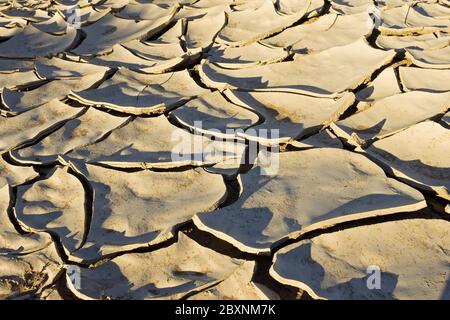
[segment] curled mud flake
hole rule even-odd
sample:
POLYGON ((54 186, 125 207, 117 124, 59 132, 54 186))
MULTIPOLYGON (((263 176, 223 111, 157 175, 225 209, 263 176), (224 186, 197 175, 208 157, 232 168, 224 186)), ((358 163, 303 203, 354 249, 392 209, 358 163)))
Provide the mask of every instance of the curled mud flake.
POLYGON ((204 83, 211 87, 223 90, 229 88, 252 91, 278 91, 298 93, 314 96, 331 98, 341 96, 348 90, 351 90, 368 81, 373 73, 393 59, 395 52, 372 49, 363 38, 359 40, 344 46, 335 47, 310 55, 299 55, 292 61, 234 70, 221 68, 207 61, 203 61, 199 68, 200 77, 204 83), (351 65, 348 61, 352 61, 351 65))
POLYGON ((275 175, 262 175, 261 169, 262 163, 240 177, 243 192, 235 203, 210 213, 202 213, 195 216, 193 221, 199 229, 206 231, 232 244, 244 252, 269 254, 272 249, 290 238, 295 238, 309 231, 327 228, 342 222, 417 210, 427 206, 421 193, 410 187, 386 176, 380 168, 365 157, 345 150, 333 148, 314 148, 301 151, 283 152, 278 155, 280 165, 275 175), (302 172, 302 175, 293 175, 292 172, 302 172))
POLYGON ((337 135, 346 139, 351 144, 364 146, 368 143, 374 140, 383 138, 405 129, 417 123, 434 117, 445 112, 448 108, 450 104, 450 92, 437 93, 422 91, 409 91, 384 98, 374 102, 371 107, 336 123, 332 123, 331 127, 337 135), (401 117, 396 115, 401 114, 401 117))
POLYGON ((80 261, 97 261, 109 255, 163 242, 173 237, 176 228, 190 220, 195 213, 212 211, 226 198, 226 189, 221 175, 207 173, 201 168, 176 171, 170 171, 156 172, 148 170, 117 170, 95 165, 87 164, 77 161, 69 165, 84 180, 91 186, 93 194, 92 213, 92 220, 89 224, 89 231, 82 247, 72 253, 73 259, 80 261), (130 212, 134 213, 131 217, 130 212))
POLYGON ((70 97, 84 104, 91 105, 98 105, 116 111, 137 115, 142 115, 160 113, 180 105, 196 96, 206 93, 208 91, 198 86, 186 70, 165 74, 148 75, 124 69, 120 69, 114 76, 101 84, 98 88, 94 89, 77 92, 73 92, 70 97))
POLYGON ((0 190, 0 256, 11 256, 28 254, 42 250, 52 244, 52 240, 50 235, 43 233, 31 233, 23 234, 19 233, 16 227, 11 219, 15 219, 11 213, 13 196, 12 190, 7 186, 3 186, 0 190))
POLYGON ((75 117, 86 110, 79 108, 72 107, 57 100, 51 100, 50 102, 13 117, 9 118, 0 117, 0 153, 11 150, 12 148, 17 147, 31 143, 46 135, 65 122, 75 117))
POLYGON ((443 218, 449 211, 449 155, 450 48, 450 1, 446 0, 298 0, 17 0, 0 4, 0 299, 270 299, 307 297, 336 299, 449 298, 445 282, 448 277, 448 233, 443 218), (365 280, 374 280, 365 271, 377 272, 378 264, 383 289, 367 292, 365 280), (277 253, 270 272, 272 253, 277 253))
POLYGON ((437 122, 425 121, 412 126, 398 133, 386 138, 374 142, 366 151, 376 161, 386 168, 387 171, 392 173, 401 180, 415 187, 426 191, 433 192, 443 199, 450 200, 450 159, 439 155, 450 153, 450 130, 437 122))

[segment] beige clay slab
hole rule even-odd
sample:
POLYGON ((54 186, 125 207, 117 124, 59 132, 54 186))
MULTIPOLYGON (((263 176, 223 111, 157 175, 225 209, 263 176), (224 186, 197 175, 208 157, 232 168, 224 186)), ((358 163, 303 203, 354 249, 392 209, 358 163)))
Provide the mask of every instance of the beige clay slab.
MULTIPOLYGON (((121 252, 160 243, 173 237, 176 229, 181 225, 189 221, 193 215, 199 212, 213 210, 222 202, 226 194, 226 188, 220 175, 208 173, 201 168, 184 170, 173 172, 168 171, 158 172, 147 170, 136 170, 131 172, 121 171, 76 161, 69 164, 73 170, 79 172, 93 189, 92 219, 90 222, 86 240, 81 248, 72 253, 73 259, 80 261, 96 261, 107 255, 121 252)), ((63 192, 64 186, 54 188, 53 192, 58 193, 63 192)), ((66 212, 63 206, 62 213, 66 212)))
POLYGON ((298 56, 293 61, 235 70, 224 69, 203 61, 199 68, 199 73, 202 81, 210 87, 217 88, 221 90, 228 88, 237 88, 242 90, 279 91, 308 94, 313 96, 332 97, 342 95, 344 91, 354 89, 359 85, 368 81, 373 72, 391 61, 395 54, 395 51, 384 51, 371 48, 363 38, 349 45, 332 48, 315 54, 298 56))
POLYGON ((424 50, 411 49, 407 49, 406 53, 406 57, 414 64, 418 66, 423 68, 444 69, 450 69, 450 44, 445 47, 439 48, 435 48, 424 50))
POLYGON ((182 106, 169 113, 169 117, 173 118, 183 125, 197 132, 209 134, 219 137, 224 137, 235 138, 237 130, 243 131, 247 128, 256 124, 259 120, 258 114, 246 108, 241 107, 228 101, 220 92, 216 91, 201 96, 188 102, 182 106))
POLYGON ((60 79, 76 77, 81 77, 96 73, 99 74, 105 74, 109 70, 107 67, 92 65, 94 64, 74 62, 55 57, 51 58, 42 58, 36 59, 35 69, 37 74, 44 79, 60 79))
POLYGON ((19 163, 32 164, 49 164, 54 163, 57 159, 58 155, 62 155, 67 153, 76 148, 80 148, 89 144, 94 143, 103 138, 114 129, 123 125, 129 121, 128 117, 120 116, 114 116, 94 108, 89 108, 87 112, 76 118, 68 121, 59 129, 38 142, 22 149, 12 150, 10 153, 13 159, 19 163))
POLYGON ((33 233, 21 234, 17 231, 9 218, 8 213, 12 192, 7 185, 0 188, 0 256, 12 256, 26 254, 38 251, 47 247, 52 244, 52 239, 50 235, 43 233, 33 233))
POLYGON ((338 99, 320 98, 292 93, 280 92, 246 92, 234 90, 226 90, 224 92, 228 99, 234 103, 255 111, 264 120, 244 132, 240 132, 236 135, 247 139, 257 141, 263 144, 272 144, 285 143, 317 132, 325 126, 338 119, 355 100, 353 93, 347 93, 338 99))
POLYGON ((387 171, 391 172, 400 179, 413 186, 430 192, 430 191, 447 200, 450 200, 450 161, 448 155, 450 152, 450 130, 442 126, 438 123, 430 121, 427 121, 417 124, 387 138, 375 142, 365 151, 372 157, 380 162, 385 167, 387 171))
POLYGON ((276 246, 291 238, 295 238, 309 231, 327 228, 346 221, 418 210, 427 206, 421 193, 407 185, 387 177, 380 167, 362 155, 336 148, 314 148, 300 151, 284 152, 278 155, 278 168, 273 168, 272 175, 264 175, 261 165, 268 166, 262 162, 247 173, 240 175, 242 193, 236 202, 213 212, 197 214, 193 220, 198 228, 230 243, 242 251, 251 253, 268 254, 276 246))
POLYGON ((185 22, 186 26, 186 32, 182 38, 188 51, 193 51, 201 49, 204 50, 208 49, 212 44, 217 35, 222 29, 226 24, 226 16, 224 12, 211 12, 200 18, 196 19, 189 19, 185 22))
POLYGON ((25 230, 33 232, 44 232, 57 235, 60 242, 64 248, 67 254, 69 254, 78 249, 82 245, 86 238, 85 229, 89 222, 88 216, 86 212, 85 193, 82 183, 76 176, 68 172, 68 167, 55 167, 48 175, 45 179, 36 182, 32 184, 18 187, 16 204, 14 210, 15 216, 25 230))
POLYGON ((288 57, 288 52, 282 48, 271 48, 256 42, 243 47, 237 47, 215 46, 208 51, 208 61, 212 62, 222 68, 237 69, 257 66, 272 63, 276 63, 281 61, 288 57))
POLYGON ((446 35, 443 33, 436 33, 432 34, 412 35, 397 36, 393 35, 379 35, 376 40, 376 45, 382 48, 387 50, 392 49, 399 51, 404 51, 407 49, 418 49, 423 50, 437 48, 441 48, 449 45, 450 41, 450 36, 446 35))
POLYGON ((180 105, 194 97, 207 92, 207 90, 200 87, 196 83, 190 76, 188 71, 184 70, 165 74, 144 74, 121 68, 114 76, 101 84, 98 88, 79 92, 74 92, 69 95, 71 98, 89 105, 96 105, 121 112, 138 115, 145 114, 160 113, 164 111, 180 105))
POLYGON ((84 299, 118 299, 122 300, 135 299, 143 300, 154 299, 178 299, 185 297, 214 285, 233 275, 236 270, 245 266, 245 262, 216 252, 199 244, 182 233, 178 233, 178 238, 177 242, 165 248, 151 252, 143 253, 131 253, 119 256, 95 268, 80 268, 80 285, 78 289, 70 278, 66 278, 68 287, 77 297, 84 299))
POLYGON ((450 290, 448 284, 450 258, 448 254, 450 239, 450 222, 439 219, 406 219, 356 227, 325 234, 287 246, 276 253, 270 273, 278 282, 306 290, 313 298, 336 300, 346 299, 357 300, 403 300, 420 299, 429 300, 441 299, 446 300, 450 298, 450 290))
POLYGON ((83 159, 93 163, 99 163, 113 167, 122 168, 175 168, 185 166, 199 166, 221 162, 227 159, 233 159, 240 158, 244 148, 244 144, 223 140, 214 141, 200 134, 192 134, 173 125, 163 116, 148 118, 136 118, 126 125, 111 132, 104 140, 75 150, 68 154, 69 158, 83 159))
POLYGON ((444 20, 426 16, 413 9, 408 5, 401 6, 392 8, 382 11, 381 19, 382 23, 379 29, 383 35, 398 35, 423 34, 437 32, 441 31, 446 32, 450 31, 450 21, 444 20))
POLYGON ((43 290, 54 282, 62 272, 63 263, 58 255, 54 244, 51 244, 43 249, 29 254, 17 256, 5 255, 0 255, 0 284, 0 299, 22 299, 31 298, 33 294, 39 294, 43 290))
POLYGON ((188 298, 190 300, 279 300, 280 298, 277 294, 262 284, 252 281, 252 278, 256 271, 256 263, 253 261, 247 261, 235 269, 233 273, 217 285, 193 295, 188 298))
POLYGON ((399 94, 402 92, 396 77, 394 68, 387 68, 380 73, 367 87, 361 90, 356 93, 356 99, 359 101, 368 102, 372 102, 394 95, 399 94))
POLYGON ((349 143, 357 145, 363 145, 374 139, 379 139, 393 134, 410 126, 445 112, 450 106, 450 92, 437 93, 422 91, 410 91, 408 92, 395 95, 376 101, 370 108, 339 121, 331 124, 331 127, 337 135, 346 139, 349 143))
POLYGON ((33 179, 38 176, 38 172, 34 171, 32 167, 28 167, 13 165, 3 159, 3 157, 0 157, 0 189, 7 185, 9 185, 13 187, 24 183, 28 181, 33 179))
POLYGON ((360 14, 346 15, 328 14, 321 16, 311 23, 303 24, 287 29, 273 37, 262 40, 263 43, 278 47, 290 47, 291 51, 300 54, 311 53, 326 50, 337 46, 341 46, 349 44, 371 33, 374 24, 366 11, 360 14))
POLYGON ((77 91, 85 90, 95 86, 103 81, 104 75, 103 73, 94 73, 78 78, 74 78, 56 79, 42 85, 30 91, 15 91, 5 88, 2 93, 1 99, 3 104, 12 112, 23 112, 49 102, 55 99, 61 100, 67 97, 72 90, 77 91))
POLYGON ((40 137, 52 128, 70 119, 75 117, 85 110, 81 108, 75 108, 67 105, 57 100, 52 100, 50 102, 14 117, 8 118, 0 117, 0 154, 11 149, 29 142, 34 141, 40 137))
POLYGON ((298 11, 291 15, 282 15, 277 13, 272 2, 267 0, 264 4, 256 9, 250 9, 239 11, 235 11, 228 14, 228 18, 226 26, 221 31, 218 35, 216 41, 220 43, 232 46, 243 46, 262 39, 281 31, 290 26, 302 18, 307 12, 311 1, 306 2, 304 6, 298 11))
POLYGON ((0 57, 7 58, 33 58, 41 56, 53 55, 69 49, 77 41, 77 31, 73 28, 68 28, 65 34, 56 36, 41 31, 29 24, 21 33, 19 33, 10 39, 0 44, 0 57))
POLYGON ((169 15, 151 20, 144 20, 138 21, 120 18, 110 14, 107 15, 98 20, 94 23, 83 27, 82 29, 86 36, 86 37, 80 45, 73 50, 73 53, 83 56, 90 56, 106 52, 110 50, 112 46, 118 43, 124 42, 136 39, 140 39, 148 37, 158 32, 170 23, 177 9, 173 9, 169 15))
POLYGON ((450 91, 450 70, 426 69, 422 68, 410 67, 399 67, 399 76, 403 86, 405 90, 420 90, 434 92, 441 92, 450 91))

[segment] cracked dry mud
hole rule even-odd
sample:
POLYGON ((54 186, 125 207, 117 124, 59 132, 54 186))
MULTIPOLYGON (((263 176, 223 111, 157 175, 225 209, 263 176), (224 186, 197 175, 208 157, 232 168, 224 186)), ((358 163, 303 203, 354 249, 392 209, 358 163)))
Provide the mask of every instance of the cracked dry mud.
POLYGON ((0 2, 0 299, 446 299, 450 299, 450 5, 447 0, 156 0, 18 0, 0 2), (369 287, 374 266, 380 271, 380 287, 369 287), (267 154, 275 163, 276 171, 268 171, 267 154))

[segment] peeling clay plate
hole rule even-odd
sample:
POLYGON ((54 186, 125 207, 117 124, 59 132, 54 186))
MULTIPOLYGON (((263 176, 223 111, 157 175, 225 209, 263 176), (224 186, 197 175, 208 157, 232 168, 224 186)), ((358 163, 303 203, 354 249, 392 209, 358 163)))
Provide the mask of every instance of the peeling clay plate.
POLYGON ((79 0, 76 7, 72 0, 19 0, 0 3, 0 299, 167 300, 194 300, 359 299, 449 299, 450 125, 450 0, 151 0, 79 0), (379 280, 383 286, 369 291, 379 280))

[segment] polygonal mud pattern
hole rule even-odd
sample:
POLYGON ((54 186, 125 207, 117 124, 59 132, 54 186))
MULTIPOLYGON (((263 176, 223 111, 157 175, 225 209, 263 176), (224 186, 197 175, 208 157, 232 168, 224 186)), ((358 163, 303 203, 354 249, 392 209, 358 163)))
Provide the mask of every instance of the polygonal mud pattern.
POLYGON ((446 0, 345 0, 163 0, 53 1, 13 0, 0 3, 0 299, 295 299, 302 298, 347 299, 450 299, 450 215, 450 3, 446 0), (380 287, 370 273, 380 271, 380 287))

